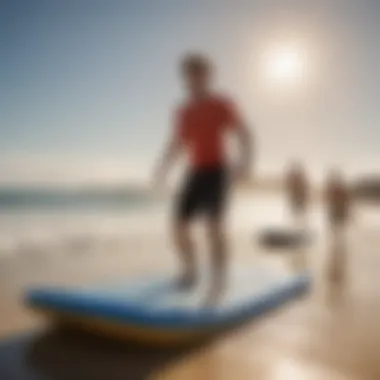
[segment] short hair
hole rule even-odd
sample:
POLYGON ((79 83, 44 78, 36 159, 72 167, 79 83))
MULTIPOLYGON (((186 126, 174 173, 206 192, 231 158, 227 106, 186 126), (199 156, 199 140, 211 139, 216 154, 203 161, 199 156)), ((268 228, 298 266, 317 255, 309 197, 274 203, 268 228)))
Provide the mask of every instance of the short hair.
POLYGON ((194 73, 192 72, 201 73, 209 73, 212 69, 212 65, 210 60, 204 55, 200 53, 187 53, 182 60, 181 64, 181 68, 184 73, 194 73))

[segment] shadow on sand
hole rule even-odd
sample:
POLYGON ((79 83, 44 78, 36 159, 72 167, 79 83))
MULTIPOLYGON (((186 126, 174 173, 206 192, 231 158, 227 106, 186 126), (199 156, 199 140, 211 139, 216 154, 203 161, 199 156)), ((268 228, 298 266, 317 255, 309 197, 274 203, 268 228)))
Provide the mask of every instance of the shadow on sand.
POLYGON ((104 380, 130 380, 147 379, 158 373, 169 365, 198 350, 205 344, 183 348, 145 348, 95 337, 75 331, 54 330, 46 333, 20 337, 0 344, 0 379, 5 380, 78 380, 104 380))

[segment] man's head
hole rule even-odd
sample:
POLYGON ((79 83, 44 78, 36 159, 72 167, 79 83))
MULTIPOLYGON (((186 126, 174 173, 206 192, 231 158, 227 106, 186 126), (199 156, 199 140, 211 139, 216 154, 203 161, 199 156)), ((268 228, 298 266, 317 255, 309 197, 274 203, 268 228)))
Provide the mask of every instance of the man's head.
POLYGON ((191 53, 186 55, 183 59, 181 63, 181 71, 187 88, 188 88, 192 95, 202 95, 207 92, 209 88, 210 82, 212 75, 212 65, 208 58, 202 54, 196 53, 191 53))

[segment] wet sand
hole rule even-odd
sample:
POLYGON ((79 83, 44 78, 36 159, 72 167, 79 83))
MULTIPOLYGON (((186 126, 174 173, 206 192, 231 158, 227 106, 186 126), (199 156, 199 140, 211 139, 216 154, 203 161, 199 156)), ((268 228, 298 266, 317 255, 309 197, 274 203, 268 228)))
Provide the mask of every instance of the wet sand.
MULTIPOLYGON (((380 331, 377 324, 380 319, 380 283, 378 277, 380 258, 378 251, 380 243, 379 226, 360 220, 349 236, 347 273, 342 282, 335 285, 326 283, 323 270, 328 252, 324 244, 316 242, 309 251, 309 262, 316 276, 315 288, 311 294, 279 309, 259 320, 250 322, 235 331, 231 331, 204 345, 180 350, 147 350, 91 337, 46 330, 40 318, 25 310, 20 301, 20 295, 25 287, 32 284, 76 284, 123 276, 133 273, 175 266, 168 241, 159 236, 151 236, 147 239, 131 239, 127 249, 105 252, 41 256, 36 252, 29 255, 1 258, 0 268, 1 290, 0 334, 5 339, 0 344, 0 379, 159 379, 165 380, 210 379, 315 380, 376 380, 380 378, 380 331), (32 332, 13 338, 23 331, 32 332)), ((252 235, 244 233, 233 238, 234 259, 248 263, 260 259, 269 260, 292 261, 266 255, 265 251, 252 246, 252 235)))

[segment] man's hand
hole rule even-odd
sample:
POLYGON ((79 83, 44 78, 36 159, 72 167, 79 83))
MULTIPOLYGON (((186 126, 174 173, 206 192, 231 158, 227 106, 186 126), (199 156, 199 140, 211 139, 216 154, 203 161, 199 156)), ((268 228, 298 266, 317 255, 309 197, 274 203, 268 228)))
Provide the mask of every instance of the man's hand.
POLYGON ((166 183, 167 175, 168 174, 166 169, 165 169, 162 165, 157 168, 154 170, 152 178, 153 186, 161 189, 161 188, 165 187, 166 183))
POLYGON ((238 140, 240 147, 240 159, 237 165, 233 171, 233 182, 246 183, 250 180, 251 176, 251 168, 253 144, 253 138, 252 133, 245 124, 244 122, 240 121, 236 126, 235 130, 238 140))
POLYGON ((241 183, 245 183, 249 181, 251 176, 250 169, 248 165, 244 164, 238 164, 233 170, 233 181, 236 182, 241 183))
POLYGON ((176 136, 172 136, 172 137, 167 144, 165 149, 163 155, 159 161, 156 169, 153 174, 153 184, 156 186, 161 188, 165 186, 168 173, 175 160, 177 159, 181 151, 181 142, 176 136))

